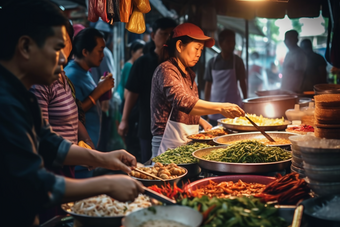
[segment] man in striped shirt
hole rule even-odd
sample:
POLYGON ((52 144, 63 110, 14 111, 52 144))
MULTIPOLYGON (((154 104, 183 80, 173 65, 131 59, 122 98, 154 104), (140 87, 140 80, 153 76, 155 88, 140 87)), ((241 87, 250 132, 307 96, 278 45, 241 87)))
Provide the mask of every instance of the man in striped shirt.
MULTIPOLYGON (((50 85, 35 85, 31 87, 30 91, 36 96, 42 112, 42 116, 52 127, 53 131, 74 144, 78 144, 78 141, 83 140, 93 148, 95 148, 88 134, 84 125, 78 120, 78 108, 77 106, 67 79, 61 65, 55 70, 59 73, 59 78, 50 85)), ((73 37, 73 29, 71 25, 67 26, 68 35, 65 41, 65 48, 62 49, 63 54, 68 57, 72 49, 72 42, 70 37, 73 37)), ((55 173, 65 176, 74 178, 75 176, 74 166, 64 166, 61 170, 60 168, 50 169, 55 173)), ((64 64, 67 63, 66 57, 64 64)))

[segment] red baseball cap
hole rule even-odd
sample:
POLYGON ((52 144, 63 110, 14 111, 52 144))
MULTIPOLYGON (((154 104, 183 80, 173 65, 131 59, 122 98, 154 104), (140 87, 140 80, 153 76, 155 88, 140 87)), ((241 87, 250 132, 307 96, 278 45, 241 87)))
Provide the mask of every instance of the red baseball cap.
POLYGON ((196 40, 204 40, 205 42, 205 46, 207 47, 211 47, 215 44, 215 40, 212 38, 204 35, 204 33, 201 28, 191 23, 183 23, 174 28, 173 33, 174 33, 172 38, 176 38, 182 36, 188 36, 196 40))

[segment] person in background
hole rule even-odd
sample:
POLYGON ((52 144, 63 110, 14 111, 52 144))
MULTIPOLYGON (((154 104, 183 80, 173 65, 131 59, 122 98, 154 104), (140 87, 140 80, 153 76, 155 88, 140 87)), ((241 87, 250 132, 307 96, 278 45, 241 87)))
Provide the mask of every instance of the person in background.
POLYGON ((143 55, 143 49, 145 45, 145 42, 141 40, 134 40, 129 46, 129 59, 124 65, 122 70, 120 82, 118 86, 117 90, 122 101, 124 101, 124 92, 127 81, 133 64, 137 59, 143 55))
POLYGON ((305 52, 308 61, 306 70, 306 74, 303 83, 302 91, 313 91, 314 89, 314 85, 319 84, 323 84, 327 83, 327 69, 326 71, 327 64, 325 60, 322 56, 318 54, 313 51, 312 43, 309 39, 305 39, 301 41, 300 45, 301 49, 305 52))
MULTIPOLYGON (((111 75, 105 77, 104 80, 96 85, 89 71, 90 68, 99 66, 104 56, 103 52, 105 45, 104 37, 99 31, 93 28, 86 28, 79 32, 75 37, 73 43, 73 48, 72 52, 75 58, 65 67, 64 71, 74 85, 76 93, 76 97, 82 102, 82 107, 85 112, 86 120, 85 127, 96 149, 97 148, 100 136, 101 116, 101 108, 99 98, 105 93, 114 87, 114 81, 111 75)), ((93 174, 84 167, 76 166, 76 177, 88 177, 93 174)))
POLYGON ((304 80, 308 62, 307 57, 304 51, 297 45, 298 41, 298 32, 294 30, 290 30, 285 33, 285 41, 284 39, 285 44, 289 50, 284 60, 283 64, 282 73, 281 90, 290 92, 295 93, 302 93, 303 85, 304 80))
MULTIPOLYGON (((121 75, 121 79, 117 90, 120 97, 122 101, 120 109, 120 114, 122 114, 124 106, 125 100, 124 95, 126 83, 128 79, 132 65, 139 57, 143 55, 143 49, 145 45, 144 41, 140 40, 136 40, 129 45, 129 59, 124 65, 121 75)), ((128 122, 129 126, 129 130, 124 138, 125 139, 126 149, 137 158, 137 161, 141 162, 141 152, 139 140, 138 135, 138 123, 139 115, 138 104, 136 103, 130 113, 128 122)), ((121 115, 119 120, 121 121, 121 115)))
MULTIPOLYGON (((113 56, 112 52, 109 48, 109 46, 112 42, 112 33, 113 31, 112 26, 99 19, 95 26, 95 28, 103 34, 106 45, 104 49, 104 55, 103 59, 98 67, 94 67, 90 69, 91 75, 96 84, 98 84, 102 75, 106 72, 112 73, 114 79, 116 80, 116 74, 113 56)), ((101 117, 101 126, 100 137, 97 149, 101 151, 109 151, 109 146, 108 146, 110 138, 112 128, 111 127, 113 123, 112 118, 113 111, 109 112, 110 106, 110 100, 102 100, 101 103, 102 116, 101 117)))
MULTIPOLYGON (((225 29, 219 33, 218 40, 221 51, 217 56, 209 60, 204 76, 204 80, 206 81, 205 88, 205 100, 213 102, 228 102, 236 104, 242 107, 242 101, 238 86, 238 82, 239 82, 243 95, 243 99, 247 98, 247 90, 246 73, 244 64, 242 59, 238 56, 234 54, 235 43, 235 32, 229 29, 225 29)), ((214 114, 207 116, 209 117, 209 121, 213 126, 217 126, 217 120, 224 117, 220 114, 214 114)))
POLYGON ((124 108, 121 122, 118 131, 120 135, 125 137, 129 130, 129 117, 131 112, 139 97, 139 108, 138 135, 140 140, 142 163, 147 162, 151 157, 151 142, 152 138, 151 129, 150 96, 152 79, 154 71, 160 62, 160 57, 163 46, 165 43, 174 27, 178 24, 173 20, 169 18, 161 18, 156 20, 152 27, 151 39, 153 40, 155 48, 138 59, 136 61, 133 65, 126 85, 125 100, 124 108))
POLYGON ((200 124, 206 132, 213 127, 201 117, 203 115, 221 113, 225 117, 235 117, 244 116, 244 111, 237 105, 230 103, 210 102, 199 99, 198 92, 198 88, 195 79, 196 75, 191 68, 198 62, 204 47, 212 47, 215 42, 213 38, 204 35, 203 31, 196 25, 189 23, 184 23, 176 27, 173 31, 164 47, 164 53, 163 57, 165 61, 156 68, 152 81, 151 100, 151 112, 152 132, 153 136, 152 143, 152 156, 154 157, 163 153, 168 149, 172 149, 182 145, 189 141, 187 137, 189 135, 198 133, 200 124))
POLYGON ((49 85, 59 78, 60 68, 58 73, 57 65, 62 65, 65 61, 65 56, 61 51, 64 47, 67 34, 66 29, 68 20, 57 6, 47 0, 12 0, 0 2, 0 21, 8 21, 0 24, 0 31, 7 31, 16 28, 14 32, 0 36, 0 105, 2 109, 0 113, 0 142, 1 146, 0 173, 1 184, 0 189, 0 201, 7 207, 0 212, 1 226, 27 227, 40 225, 37 216, 39 211, 51 207, 101 194, 106 194, 120 201, 133 201, 143 189, 142 184, 128 176, 121 175, 97 177, 89 179, 76 179, 55 175, 44 168, 46 166, 80 165, 97 166, 130 172, 132 166, 136 166, 136 159, 125 151, 121 150, 104 153, 80 147, 71 143, 55 133, 42 117, 38 102, 29 89, 33 84, 49 85), (17 15, 9 20, 12 15, 17 15))

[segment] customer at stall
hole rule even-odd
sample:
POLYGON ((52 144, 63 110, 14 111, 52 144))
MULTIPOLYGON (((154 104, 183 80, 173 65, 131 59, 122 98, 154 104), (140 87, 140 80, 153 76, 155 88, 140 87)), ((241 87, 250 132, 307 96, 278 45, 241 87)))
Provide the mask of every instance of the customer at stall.
POLYGON ((214 44, 214 39, 204 35, 203 31, 196 25, 189 23, 185 23, 176 27, 164 47, 164 62, 156 68, 152 82, 151 99, 151 112, 152 132, 153 136, 152 143, 152 149, 153 157, 164 152, 169 148, 174 148, 187 142, 187 136, 191 134, 198 133, 199 125, 205 130, 209 130, 212 126, 200 116, 210 114, 222 114, 223 116, 232 118, 244 115, 244 111, 236 104, 226 103, 211 102, 200 100, 198 96, 198 89, 195 80, 195 73, 190 69, 198 62, 204 47, 212 47, 214 44))
MULTIPOLYGON (((151 126, 150 101, 151 84, 154 71, 160 62, 159 57, 161 54, 162 49, 171 32, 177 25, 175 21, 169 18, 161 18, 156 20, 152 27, 151 39, 154 43, 154 49, 140 57, 132 66, 126 86, 124 110, 123 109, 122 119, 118 131, 121 136, 126 136, 129 129, 128 126, 128 120, 132 109, 139 98, 139 122, 138 135, 140 140, 142 160, 143 164, 151 158, 151 144, 152 136, 150 126, 151 126)), ((149 46, 153 48, 153 45, 149 46)))
POLYGON ((285 41, 284 39, 285 44, 289 50, 284 60, 282 74, 281 90, 287 91, 291 93, 302 93, 303 89, 303 82, 305 75, 307 67, 307 61, 308 63, 307 57, 303 50, 297 45, 298 41, 298 32, 294 30, 290 30, 285 33, 285 41))
MULTIPOLYGON (((114 87, 114 81, 111 75, 105 77, 102 82, 100 82, 96 85, 89 71, 90 68, 99 66, 104 56, 105 43, 103 34, 94 28, 86 28, 79 32, 75 37, 73 43, 73 48, 72 52, 74 55, 75 59, 69 62, 69 63, 65 68, 65 72, 74 85, 76 93, 76 98, 82 102, 82 107, 85 112, 86 121, 85 126, 88 133, 96 149, 97 148, 100 136, 101 116, 101 107, 99 99, 103 94, 114 87)), ((92 171, 88 171, 86 167, 77 166, 75 169, 76 178, 92 177, 92 171)))
MULTIPOLYGON (((94 148, 92 141, 87 132, 84 125, 78 118, 78 109, 75 98, 74 86, 66 76, 63 70, 63 65, 65 65, 72 49, 73 26, 69 23, 67 26, 67 33, 65 39, 65 46, 61 51, 65 57, 65 60, 62 65, 58 65, 56 69, 56 73, 59 73, 58 79, 50 85, 33 85, 30 90, 36 97, 42 112, 43 119, 50 124, 54 132, 58 133, 61 136, 74 144, 78 144, 78 141, 83 141, 94 148)), ((39 214, 39 218, 41 223, 46 221, 57 215, 64 214, 59 205, 46 211, 39 214)), ((64 176, 74 178, 75 176, 74 166, 66 166, 66 165, 61 168, 52 167, 47 169, 55 173, 64 176)))
POLYGON ((313 91, 314 87, 314 85, 319 84, 323 84, 327 83, 327 69, 326 71, 327 64, 325 60, 321 55, 314 52, 313 49, 311 40, 307 39, 305 39, 301 41, 300 46, 301 48, 305 53, 307 57, 307 64, 305 77, 303 83, 302 91, 313 91))
MULTIPOLYGON (((217 56, 209 60, 205 73, 204 78, 205 82, 205 95, 204 97, 206 101, 219 102, 228 102, 236 104, 242 107, 242 99, 239 91, 238 84, 239 83, 243 94, 243 98, 247 98, 247 90, 246 73, 244 64, 242 59, 238 56, 234 54, 235 43, 235 32, 229 29, 225 29, 218 34, 218 40, 221 51, 217 56)), ((209 117, 209 121, 212 125, 217 126, 217 120, 224 117, 220 114, 212 114, 207 117, 209 117)))
POLYGON ((0 3, 0 21, 8 21, 0 24, 0 31, 8 31, 15 27, 17 29, 5 36, 0 35, 0 105, 2 109, 0 113, 0 138, 1 150, 0 177, 1 181, 0 192, 0 200, 5 207, 0 214, 2 226, 32 226, 37 219, 36 214, 42 209, 65 202, 73 201, 101 194, 107 194, 120 201, 132 201, 143 189, 140 183, 126 176, 121 175, 97 177, 85 180, 72 179, 55 175, 45 170, 44 166, 78 165, 99 166, 115 170, 119 169, 126 172, 130 172, 130 166, 136 166, 136 159, 123 150, 105 153, 79 147, 55 134, 42 118, 38 103, 34 95, 28 91, 33 84, 49 85, 58 79, 57 65, 62 65, 66 58, 60 50, 65 46, 66 29, 67 19, 59 8, 47 0, 28 0, 24 1, 13 0, 0 3), (9 20, 12 15, 17 15, 9 20))

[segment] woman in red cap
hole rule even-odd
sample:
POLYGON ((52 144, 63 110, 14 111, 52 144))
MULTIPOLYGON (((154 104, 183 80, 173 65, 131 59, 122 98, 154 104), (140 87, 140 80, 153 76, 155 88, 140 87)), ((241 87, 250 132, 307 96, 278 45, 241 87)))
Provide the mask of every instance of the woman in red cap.
POLYGON ((206 130, 210 130, 212 126, 200 116, 210 114, 221 114, 229 118, 244 116, 244 112, 239 106, 229 103, 208 102, 199 99, 197 85, 195 81, 195 73, 190 69, 198 62, 204 47, 212 47, 215 42, 213 38, 204 35, 203 31, 196 25, 189 23, 185 23, 176 27, 173 31, 164 47, 163 57, 165 61, 156 68, 152 81, 151 98, 151 128, 153 136, 152 143, 152 149, 153 157, 165 152, 168 148, 175 148, 188 142, 187 136, 198 132, 200 124, 206 130))

